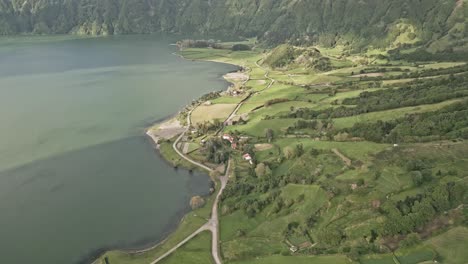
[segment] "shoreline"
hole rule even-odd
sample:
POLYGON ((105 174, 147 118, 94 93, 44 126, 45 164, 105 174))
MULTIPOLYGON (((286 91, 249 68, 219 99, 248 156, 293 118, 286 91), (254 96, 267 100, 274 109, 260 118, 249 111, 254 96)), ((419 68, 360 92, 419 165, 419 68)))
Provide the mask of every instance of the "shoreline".
MULTIPOLYGON (((160 147, 159 141, 162 139, 150 131, 157 126, 161 126, 168 123, 172 120, 177 119, 178 114, 182 111, 180 111, 175 114, 158 120, 145 129, 144 133, 149 137, 154 144, 156 149, 159 151, 159 145, 160 147)), ((173 52, 172 55, 176 56, 186 61, 193 61, 206 62, 219 63, 234 66, 239 69, 236 71, 231 71, 227 72, 221 76, 225 81, 229 84, 235 84, 235 82, 229 80, 226 76, 231 73, 239 72, 239 70, 244 68, 243 66, 236 64, 224 62, 221 62, 213 60, 189 59, 177 52, 173 52)), ((229 85, 221 92, 226 92, 230 90, 231 85, 229 85)), ((192 105, 186 105, 180 109, 187 109, 192 105)), ((242 82, 245 83, 250 80, 250 76, 242 82)), ((170 163, 170 161, 166 160, 163 155, 161 155, 165 161, 170 163)), ((174 135, 174 137, 181 134, 182 133, 178 133, 180 134, 174 135)), ((242 73, 246 73, 245 69, 242 73)), ((183 169, 188 169, 187 167, 183 169)), ((184 125, 183 127, 187 128, 184 125)))
MULTIPOLYGON (((192 210, 192 208, 184 212, 179 212, 182 216, 172 228, 166 232, 164 234, 160 240, 156 242, 148 242, 148 246, 144 246, 140 249, 128 249, 132 246, 124 247, 114 246, 110 246, 107 248, 98 249, 90 253, 87 257, 83 257, 83 260, 78 261, 79 264, 84 263, 88 263, 97 264, 99 260, 106 252, 113 251, 120 251, 129 254, 141 254, 155 249, 167 241, 170 237, 180 226, 180 225, 192 210), (92 262, 87 262, 89 260, 92 262)), ((161 154, 159 141, 162 139, 151 132, 152 129, 169 123, 173 120, 178 118, 177 117, 180 111, 175 114, 157 120, 151 125, 144 129, 144 133, 148 139, 150 139, 161 159, 163 159, 166 163, 170 164, 172 163, 161 154)), ((218 63, 234 66, 239 69, 236 71, 230 71, 220 76, 229 84, 234 84, 234 82, 228 80, 225 76, 230 73, 239 71, 243 66, 231 63, 215 61, 213 60, 193 60, 185 58, 185 57, 177 52, 173 52, 172 54, 186 61, 194 61, 218 63)), ((210 180, 211 178, 203 168, 199 168, 201 172, 207 175, 210 180)), ((186 170, 190 173, 192 169, 181 166, 182 169, 186 170)), ((227 85, 227 87, 221 91, 224 92, 228 91, 231 85, 227 85)), ((208 194, 203 197, 209 197, 215 194, 208 194)), ((180 109, 187 109, 188 104, 180 109)), ((185 129, 185 126, 180 126, 185 129)), ((174 137, 181 134, 181 133, 174 136, 174 137)), ((138 241, 133 244, 139 243, 138 241)))

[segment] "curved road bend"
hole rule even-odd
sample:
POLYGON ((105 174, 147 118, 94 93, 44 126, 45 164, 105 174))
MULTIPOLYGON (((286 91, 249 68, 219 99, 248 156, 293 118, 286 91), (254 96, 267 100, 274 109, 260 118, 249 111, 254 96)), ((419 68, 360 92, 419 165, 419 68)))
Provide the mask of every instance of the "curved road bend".
MULTIPOLYGON (((188 236, 174 247, 158 258, 150 264, 155 264, 168 256, 185 244, 201 232, 209 230, 212 234, 212 255, 214 260, 216 264, 222 264, 221 259, 219 253, 219 228, 218 207, 219 199, 228 182, 231 163, 229 159, 225 175, 219 177, 221 184, 220 190, 218 192, 214 201, 212 208, 211 218, 204 225, 188 236)), ((191 159, 178 150, 177 145, 179 142, 190 128, 191 122, 191 115, 193 109, 187 114, 187 127, 185 131, 177 138, 173 145, 173 149, 175 150, 177 154, 189 162, 195 165, 205 169, 211 173, 213 169, 205 165, 195 161, 191 159)))
POLYGON ((217 195, 213 204, 212 209, 211 218, 201 227, 183 240, 174 247, 158 258, 150 264, 155 264, 168 256, 185 244, 193 238, 200 233, 204 231, 212 231, 212 256, 216 264, 222 264, 219 252, 219 228, 218 207, 219 199, 228 182, 231 162, 230 160, 227 167, 225 176, 220 176, 221 187, 217 195))
MULTIPOLYGON (((225 121, 224 123, 228 122, 232 119, 233 119, 237 112, 240 108, 252 95, 260 93, 258 92, 254 92, 256 93, 251 93, 245 98, 241 101, 239 103, 233 111, 225 121)), ((276 80, 270 77, 269 76, 269 70, 263 67, 258 64, 258 61, 256 61, 255 64, 257 67, 265 71, 264 77, 268 79, 270 82, 267 87, 265 87, 262 91, 270 88, 276 81, 276 80)), ((222 130, 219 130, 217 134, 220 134, 218 133, 222 130)), ((244 83, 245 86, 245 84, 250 78, 244 83)), ((260 58, 259 62, 261 60, 260 58)))
MULTIPOLYGON (((219 199, 228 182, 231 163, 231 161, 229 160, 225 175, 219 177, 221 183, 221 187, 214 201, 212 208, 211 218, 204 225, 180 242, 174 247, 152 262, 150 264, 155 264, 168 256, 200 233, 208 230, 212 232, 212 255, 216 264, 222 264, 219 252, 220 247, 219 244, 219 226, 218 207, 219 199)), ((182 153, 176 146, 190 128, 191 124, 191 114, 196 107, 194 107, 187 115, 187 129, 174 141, 173 148, 179 156, 183 158, 189 162, 206 170, 212 173, 213 169, 203 164, 191 159, 182 153)), ((266 71, 264 77, 270 80, 269 85, 264 89, 268 89, 277 81, 270 77, 269 76, 269 71, 255 62, 256 66, 266 71)), ((242 100, 228 118, 227 120, 231 119, 246 100, 242 100)))

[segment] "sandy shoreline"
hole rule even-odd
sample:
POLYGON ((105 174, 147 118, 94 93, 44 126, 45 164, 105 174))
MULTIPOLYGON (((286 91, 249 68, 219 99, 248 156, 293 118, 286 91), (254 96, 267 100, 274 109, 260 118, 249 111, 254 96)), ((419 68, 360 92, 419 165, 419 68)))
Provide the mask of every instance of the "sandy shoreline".
POLYGON ((180 121, 175 118, 170 118, 160 122, 159 122, 150 127, 146 130, 146 135, 150 137, 153 140, 157 147, 159 146, 160 139, 161 140, 167 140, 172 138, 184 132, 186 129, 180 122, 180 121))
MULTIPOLYGON (((175 116, 167 119, 160 122, 157 122, 147 129, 146 130, 145 134, 151 138, 156 145, 156 148, 159 148, 159 143, 161 139, 170 139, 182 133, 186 130, 186 127, 182 126, 175 116)), ((229 72, 223 75, 222 78, 233 85, 236 85, 236 83, 243 83, 247 82, 251 78, 247 71, 241 71, 240 70, 233 72, 229 72)), ((214 60, 198 60, 200 61, 211 62, 225 64, 234 66, 240 68, 241 70, 242 66, 231 63, 226 62, 222 62, 214 60)), ((185 60, 189 60, 182 55, 177 52, 173 52, 172 54, 181 58, 185 60)), ((231 88, 231 85, 227 85, 225 92, 231 88)))

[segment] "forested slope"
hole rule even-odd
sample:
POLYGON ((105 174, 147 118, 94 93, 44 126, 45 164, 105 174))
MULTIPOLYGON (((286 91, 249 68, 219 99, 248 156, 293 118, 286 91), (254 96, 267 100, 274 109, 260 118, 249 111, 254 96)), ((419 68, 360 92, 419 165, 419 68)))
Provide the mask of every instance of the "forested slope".
POLYGON ((272 44, 292 40, 298 43, 318 43, 332 45, 339 42, 365 45, 371 43, 378 46, 420 42, 426 43, 441 39, 458 45, 467 37, 466 20, 467 6, 463 0, 292 0, 131 0, 0 0, 0 34, 34 33, 38 34, 65 33, 90 34, 95 35, 163 32, 180 33, 193 33, 230 36, 257 37, 272 44))

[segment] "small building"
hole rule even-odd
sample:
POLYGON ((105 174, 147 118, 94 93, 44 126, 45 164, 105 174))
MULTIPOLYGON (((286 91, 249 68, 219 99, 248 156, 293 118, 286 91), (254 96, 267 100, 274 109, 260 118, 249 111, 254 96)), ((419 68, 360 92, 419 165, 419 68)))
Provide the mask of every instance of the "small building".
POLYGON ((234 138, 230 135, 228 134, 224 134, 222 138, 225 140, 227 140, 232 144, 234 142, 234 138))
POLYGON ((247 153, 242 156, 244 160, 250 162, 248 163, 253 164, 252 158, 250 154, 248 153, 247 153))
POLYGON ((292 253, 296 253, 298 250, 298 248, 297 247, 293 245, 294 246, 292 246, 289 248, 292 253))
POLYGON ((232 136, 228 134, 225 134, 221 137, 225 140, 229 141, 231 143, 231 147, 234 149, 238 148, 237 147, 237 144, 232 136))
POLYGON ((394 144, 393 147, 398 147, 399 145, 398 144, 394 144))

